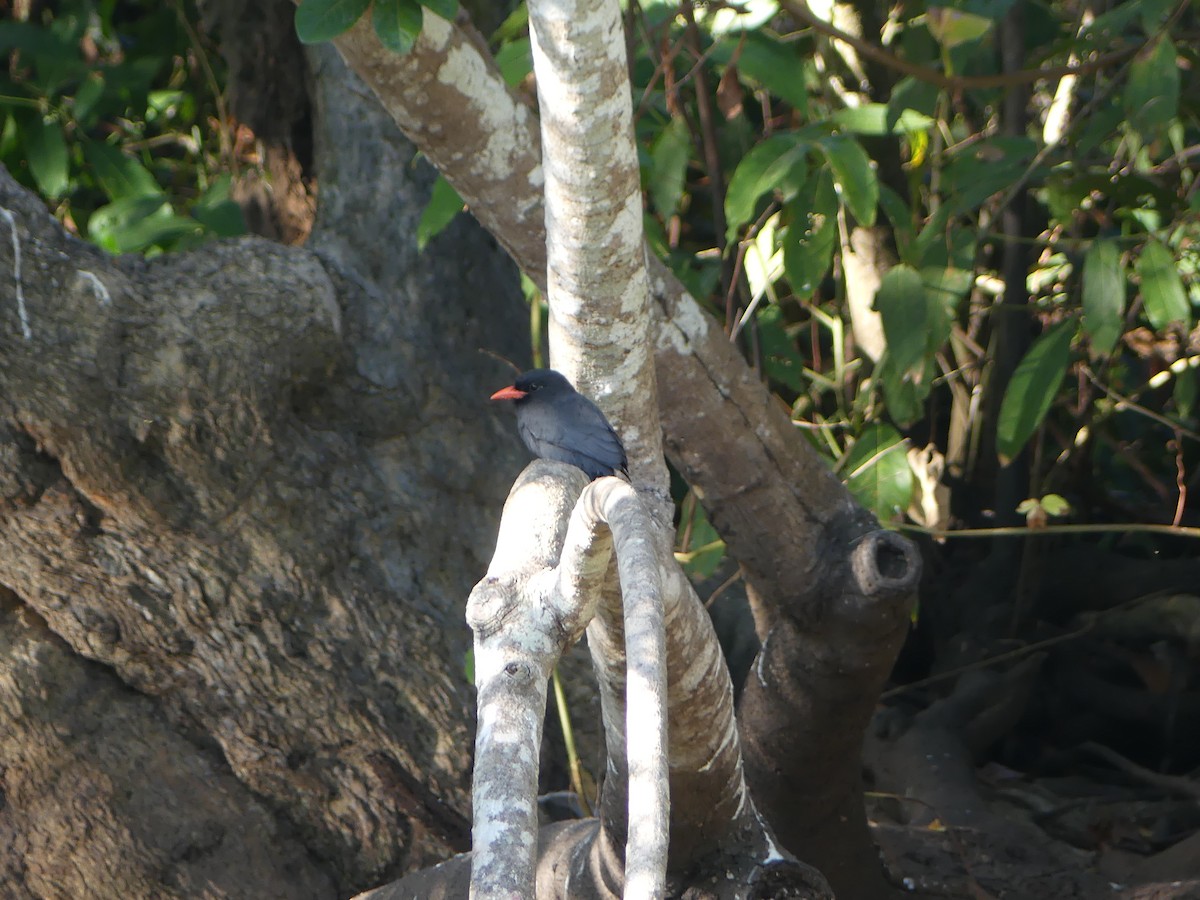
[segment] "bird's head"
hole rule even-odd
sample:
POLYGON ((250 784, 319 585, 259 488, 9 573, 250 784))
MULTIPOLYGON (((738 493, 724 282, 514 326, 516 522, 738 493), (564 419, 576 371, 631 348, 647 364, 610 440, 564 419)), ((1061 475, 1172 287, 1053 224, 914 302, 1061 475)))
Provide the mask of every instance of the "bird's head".
POLYGON ((491 395, 491 400, 513 400, 519 402, 526 400, 535 395, 550 396, 565 393, 573 393, 574 389, 566 378, 560 373, 551 369, 534 369, 526 372, 517 377, 513 385, 504 388, 491 395))

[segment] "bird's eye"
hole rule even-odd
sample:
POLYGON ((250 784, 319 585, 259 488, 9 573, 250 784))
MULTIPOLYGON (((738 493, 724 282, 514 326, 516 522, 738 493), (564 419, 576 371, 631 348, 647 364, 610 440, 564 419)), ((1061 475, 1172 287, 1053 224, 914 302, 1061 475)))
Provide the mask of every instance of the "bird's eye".
POLYGON ((530 393, 531 392, 539 390, 541 387, 541 385, 536 383, 529 386, 530 393))

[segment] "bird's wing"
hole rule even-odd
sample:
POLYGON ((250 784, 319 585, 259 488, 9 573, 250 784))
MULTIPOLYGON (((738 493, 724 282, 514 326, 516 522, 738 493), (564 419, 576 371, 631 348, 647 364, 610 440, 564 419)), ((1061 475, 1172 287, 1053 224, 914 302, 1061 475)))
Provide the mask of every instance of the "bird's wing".
POLYGON ((565 417, 546 414, 534 410, 519 425, 521 436, 532 452, 541 457, 559 460, 578 466, 592 477, 627 470, 626 454, 620 440, 600 410, 586 398, 576 395, 572 415, 565 417))

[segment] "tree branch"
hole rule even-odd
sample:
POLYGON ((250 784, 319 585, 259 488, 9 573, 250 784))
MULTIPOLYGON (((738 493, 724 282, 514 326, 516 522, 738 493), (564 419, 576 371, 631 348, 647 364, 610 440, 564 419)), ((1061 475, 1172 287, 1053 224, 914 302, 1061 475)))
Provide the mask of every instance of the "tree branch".
POLYGON ((1138 52, 1145 42, 1120 48, 1098 56, 1087 63, 1007 72, 986 76, 948 76, 936 70, 905 60, 874 44, 839 29, 815 15, 804 0, 781 0, 781 6, 795 19, 808 25, 821 34, 843 42, 877 63, 948 91, 976 89, 1014 87, 1067 76, 1078 76, 1102 70, 1138 52))

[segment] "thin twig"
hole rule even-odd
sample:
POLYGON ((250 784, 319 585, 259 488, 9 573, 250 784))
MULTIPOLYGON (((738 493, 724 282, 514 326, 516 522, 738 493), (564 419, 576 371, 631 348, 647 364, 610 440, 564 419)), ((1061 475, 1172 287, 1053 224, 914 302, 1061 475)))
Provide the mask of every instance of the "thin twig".
POLYGON ((996 537, 1057 536, 1067 534, 1116 534, 1147 533, 1200 539, 1200 527, 1179 526, 1163 524, 1132 523, 1100 524, 1049 525, 1040 527, 1012 526, 990 527, 955 530, 936 529, 914 524, 903 523, 896 526, 898 530, 916 532, 938 538, 989 538, 996 537))
POLYGON ((1054 645, 1076 639, 1083 636, 1094 628, 1096 620, 1092 619, 1077 630, 1030 644, 913 682, 886 691, 881 694, 881 699, 889 699, 931 685, 954 679, 965 673, 987 668, 1000 663, 1022 658, 1054 645))

